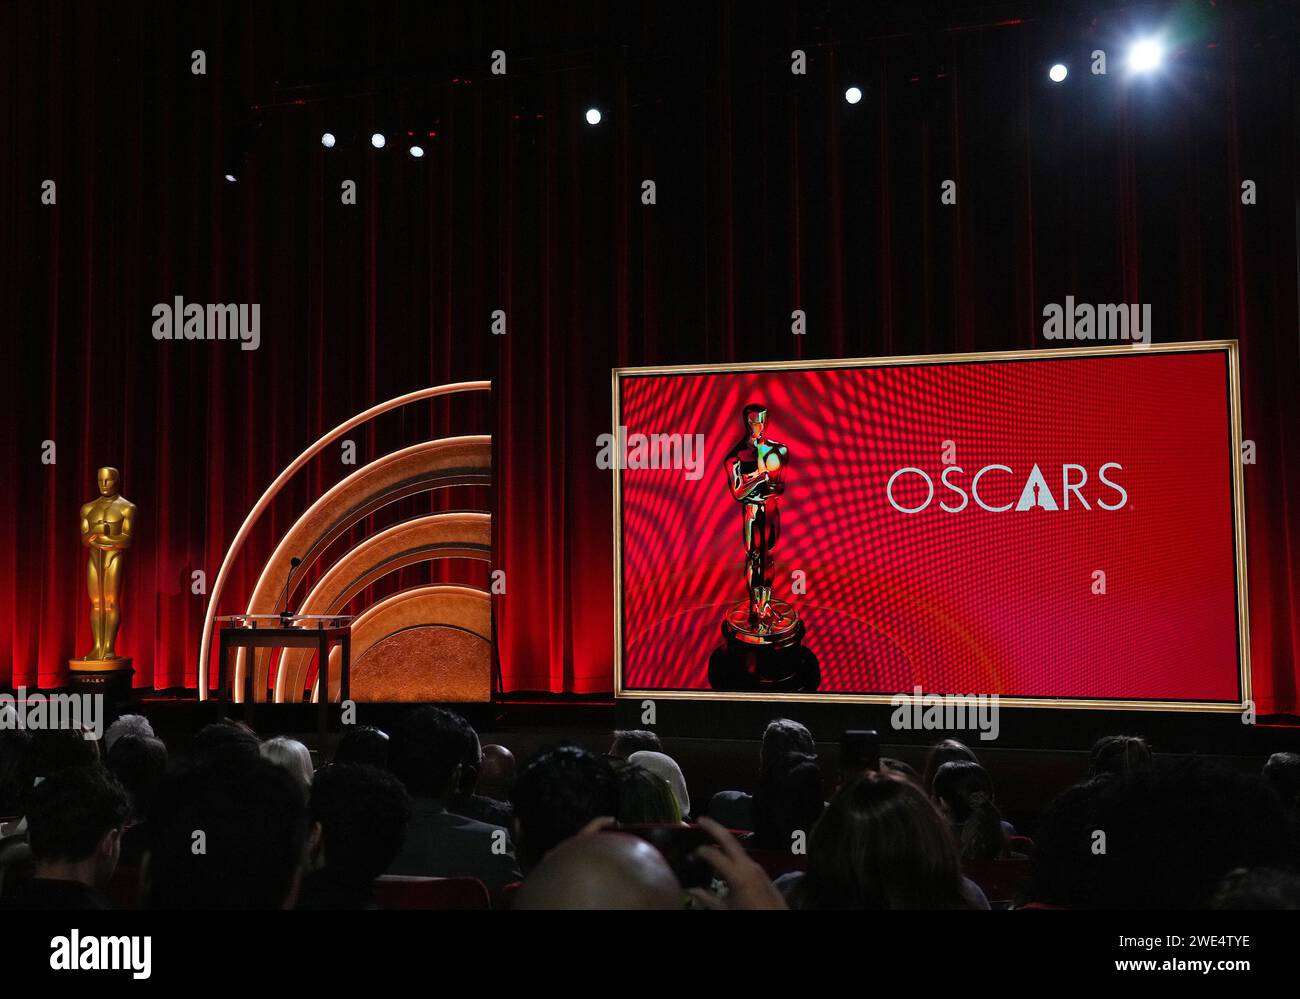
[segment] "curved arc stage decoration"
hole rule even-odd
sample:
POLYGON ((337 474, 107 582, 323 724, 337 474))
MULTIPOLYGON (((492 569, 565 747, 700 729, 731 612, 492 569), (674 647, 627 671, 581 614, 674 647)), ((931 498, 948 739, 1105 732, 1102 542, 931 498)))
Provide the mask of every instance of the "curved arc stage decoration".
MULTIPOLYGON (((481 512, 446 512, 421 516, 400 522, 366 539, 342 555, 311 588, 297 608, 297 613, 326 615, 340 613, 355 596, 386 575, 416 563, 447 558, 491 559, 491 516, 481 512)), ((295 699, 303 690, 312 653, 308 649, 290 648, 281 654, 275 680, 275 699, 277 703, 295 699)), ((254 675, 263 690, 267 679, 267 662, 258 662, 254 675)))
MULTIPOLYGON (((492 640, 491 595, 481 589, 451 584, 431 584, 397 592, 366 609, 353 622, 353 665, 352 686, 353 696, 365 700, 407 700, 400 692, 400 681, 384 683, 371 667, 371 655, 396 639, 417 638, 437 632, 455 632, 466 637, 472 653, 489 654, 492 640), (365 696, 381 684, 380 696, 365 696)), ((480 701, 489 699, 491 680, 489 672, 478 670, 456 670, 453 663, 444 666, 439 699, 449 701, 480 701)), ((338 675, 340 651, 336 648, 331 651, 329 675, 338 675)), ((311 701, 319 700, 319 670, 317 680, 312 688, 311 701)))
MULTIPOLYGON (((315 500, 282 537, 262 571, 248 603, 248 614, 274 614, 286 609, 304 577, 336 539, 381 508, 413 495, 450 486, 489 482, 492 441, 487 436, 436 439, 413 445, 380 457, 351 473, 315 500), (293 557, 300 557, 301 563, 290 572, 293 557)), ((271 650, 261 650, 254 656, 254 696, 259 699, 267 686, 271 650)), ((235 691, 243 693, 248 655, 240 649, 234 672, 235 691)), ((277 702, 282 688, 277 681, 277 702)))
MULTIPOLYGON (((263 568, 248 604, 248 613, 274 613, 280 609, 277 582, 288 580, 287 594, 293 595, 310 566, 322 556, 331 541, 378 509, 400 499, 434 489, 491 481, 491 436, 477 435, 426 441, 392 452, 351 473, 314 502, 284 535, 263 568), (302 564, 289 576, 290 549, 305 545, 302 564), (341 516, 336 512, 341 501, 345 509, 341 516)), ((348 600, 374 581, 406 564, 446 557, 490 558, 490 513, 469 511, 411 518, 361 541, 331 566, 304 599, 304 608, 314 599, 325 600, 322 583, 353 590, 348 600), (402 539, 389 567, 375 554, 398 537, 402 539)), ((491 381, 470 381, 424 388, 380 403, 347 420, 318 439, 281 472, 253 506, 226 552, 209 598, 199 650, 198 699, 207 700, 213 626, 227 578, 255 523, 296 472, 337 438, 377 416, 413 403, 456 393, 490 391, 491 381)), ((263 664, 254 664, 254 700, 266 696, 268 652, 263 664)), ((241 698, 247 659, 241 650, 233 678, 236 699, 241 698)), ((294 689, 282 668, 277 676, 276 701, 281 700, 294 689)), ((490 619, 490 595, 472 587, 453 587, 482 595, 490 619)), ((393 594, 377 607, 404 595, 430 589, 421 587, 393 594)), ((433 600, 464 596, 443 591, 432 594, 433 600)), ((430 593, 410 606, 429 609, 430 593)), ((304 677, 296 677, 300 693, 304 677)))

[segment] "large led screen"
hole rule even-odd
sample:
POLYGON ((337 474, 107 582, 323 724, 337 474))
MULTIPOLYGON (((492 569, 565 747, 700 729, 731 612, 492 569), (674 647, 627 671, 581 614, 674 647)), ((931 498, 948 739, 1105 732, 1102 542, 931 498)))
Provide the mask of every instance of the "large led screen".
POLYGON ((732 694, 710 679, 710 655, 727 642, 724 621, 767 598, 799 619, 799 643, 815 656, 818 677, 799 696, 884 698, 896 693, 996 694, 1015 703, 1228 707, 1247 696, 1235 342, 687 369, 620 369, 614 372, 614 422, 604 453, 614 468, 618 692, 732 694), (767 591, 754 598, 754 507, 736 492, 736 455, 744 453, 754 413, 761 414, 762 438, 780 458, 780 493, 770 492, 765 516, 767 591))

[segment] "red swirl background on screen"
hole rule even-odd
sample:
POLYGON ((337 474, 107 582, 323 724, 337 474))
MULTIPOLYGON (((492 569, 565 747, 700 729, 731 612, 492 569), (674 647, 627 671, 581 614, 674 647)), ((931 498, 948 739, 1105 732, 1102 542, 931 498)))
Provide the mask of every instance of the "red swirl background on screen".
POLYGON ((689 468, 621 470, 622 686, 633 690, 708 690, 707 667, 725 609, 746 597, 740 507, 728 492, 722 458, 744 433, 741 408, 754 401, 768 406, 767 435, 790 448, 779 541, 774 552, 776 598, 791 601, 807 623, 806 645, 819 657, 826 694, 973 693, 1011 697, 1233 702, 1240 699, 1228 355, 1221 349, 951 363, 620 376, 620 422, 629 434, 703 434, 703 474, 692 480, 689 468), (1035 465, 1043 474, 1035 506, 1023 507, 1035 465), (791 592, 795 571, 802 572, 807 592, 791 592), (976 501, 970 487, 974 474, 985 468, 976 501))

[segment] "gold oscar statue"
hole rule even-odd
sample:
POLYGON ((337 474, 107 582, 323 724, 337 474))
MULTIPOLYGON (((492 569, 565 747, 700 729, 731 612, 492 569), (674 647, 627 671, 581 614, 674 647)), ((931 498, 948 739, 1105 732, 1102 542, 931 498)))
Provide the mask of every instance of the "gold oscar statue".
POLYGON ((125 552, 132 545, 137 519, 136 507, 118 493, 120 473, 113 467, 103 467, 96 472, 99 496, 80 508, 80 532, 83 545, 89 549, 87 577, 91 606, 91 625, 93 645, 86 657, 69 661, 74 681, 93 686, 105 684, 113 673, 119 681, 130 676, 131 659, 116 655, 115 645, 121 618, 121 595, 125 552), (78 674, 97 674, 88 678, 78 674))
POLYGON ((780 509, 790 457, 790 447, 767 436, 768 410, 765 404, 756 403, 745 406, 741 414, 745 434, 724 457, 723 464, 731 497, 740 505, 742 514, 742 542, 745 548, 745 575, 748 598, 729 608, 722 622, 724 645, 715 650, 709 662, 710 685, 717 690, 766 690, 787 692, 816 690, 820 682, 820 670, 815 656, 802 643, 806 625, 790 603, 773 598, 775 575, 772 554, 780 535, 780 509))

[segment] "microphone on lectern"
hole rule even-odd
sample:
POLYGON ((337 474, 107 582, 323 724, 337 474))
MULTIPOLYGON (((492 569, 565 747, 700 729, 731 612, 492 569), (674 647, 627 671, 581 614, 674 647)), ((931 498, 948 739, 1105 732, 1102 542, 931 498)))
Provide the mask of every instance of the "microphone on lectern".
MULTIPOLYGON (((290 559, 290 564, 286 579, 285 584, 277 604, 282 603, 286 599, 293 572, 302 562, 301 557, 294 557, 290 559)), ((280 614, 280 623, 282 627, 289 627, 293 616, 286 604, 280 614)))

